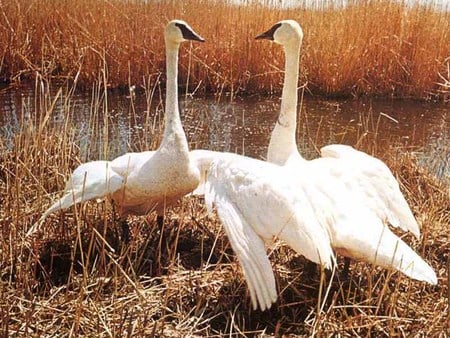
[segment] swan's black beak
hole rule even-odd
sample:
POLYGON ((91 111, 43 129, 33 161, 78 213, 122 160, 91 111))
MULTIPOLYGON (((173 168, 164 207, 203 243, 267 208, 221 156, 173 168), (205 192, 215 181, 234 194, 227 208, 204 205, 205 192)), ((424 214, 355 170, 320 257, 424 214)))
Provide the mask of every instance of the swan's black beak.
POLYGON ((256 41, 257 40, 261 39, 274 40, 274 34, 277 29, 283 24, 279 23, 278 23, 273 26, 267 31, 255 37, 256 41))
POLYGON ((186 40, 191 40, 195 41, 204 42, 205 40, 191 29, 186 26, 182 24, 176 23, 176 26, 181 30, 183 38, 186 40))
POLYGON ((191 34, 187 36, 186 37, 183 33, 183 37, 187 40, 191 40, 201 42, 205 42, 205 39, 200 36, 194 32, 192 31, 190 32, 193 34, 191 34))

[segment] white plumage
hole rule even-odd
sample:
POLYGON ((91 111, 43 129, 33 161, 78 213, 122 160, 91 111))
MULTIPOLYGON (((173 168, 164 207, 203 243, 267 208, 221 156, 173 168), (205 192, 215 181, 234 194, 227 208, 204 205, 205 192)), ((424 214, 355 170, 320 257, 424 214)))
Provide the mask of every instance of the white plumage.
POLYGON ((376 212, 377 216, 385 222, 390 224, 394 227, 399 227, 405 231, 409 231, 418 239, 420 239, 420 228, 400 189, 399 184, 388 167, 382 161, 352 147, 347 145, 334 144, 320 148, 322 158, 333 158, 339 161, 332 161, 329 165, 334 165, 338 162, 345 175, 346 184, 355 190, 362 191, 367 205, 376 212))
POLYGON ((313 192, 310 196, 312 205, 321 207, 332 215, 333 222, 328 223, 333 248, 345 256, 369 262, 389 268, 395 268, 412 278, 437 284, 436 273, 407 245, 389 230, 385 223, 410 231, 419 239, 420 235, 419 227, 408 205, 399 188, 398 183, 387 166, 380 160, 345 145, 329 145, 321 149, 322 157, 311 161, 305 160, 298 151, 295 137, 297 105, 297 89, 300 50, 303 34, 300 25, 292 20, 284 20, 274 25, 271 29, 257 37, 257 39, 269 39, 283 46, 285 53, 285 74, 280 114, 271 136, 268 152, 267 161, 292 169, 292 177, 305 176, 309 177, 313 192))
POLYGON ((415 279, 433 284, 437 284, 437 276, 431 267, 402 240, 391 231, 374 211, 367 207, 367 201, 363 200, 360 193, 349 188, 346 184, 345 180, 341 180, 339 174, 331 164, 327 166, 317 160, 310 163, 302 163, 295 166, 284 166, 291 170, 291 177, 299 175, 308 177, 308 197, 314 207, 320 212, 327 214, 330 220, 327 224, 332 246, 336 252, 348 257, 368 262, 387 268, 394 268, 415 279))
POLYGON ((166 25, 165 34, 167 79, 165 117, 165 129, 160 147, 155 151, 149 151, 137 153, 128 153, 110 161, 95 161, 83 164, 76 168, 67 182, 64 195, 49 208, 44 213, 38 222, 28 231, 27 236, 35 232, 39 224, 51 213, 58 210, 67 208, 74 204, 96 198, 110 197, 119 208, 119 215, 123 218, 130 214, 142 215, 152 211, 162 214, 162 210, 193 190, 199 184, 200 174, 198 168, 190 161, 188 145, 179 114, 177 84, 178 53, 180 44, 186 40, 205 41, 196 34, 186 22, 179 20, 173 20, 166 25))
POLYGON ((200 150, 191 151, 192 160, 197 161, 199 168, 208 169, 204 190, 206 203, 210 212, 214 203, 226 233, 243 269, 254 308, 268 309, 277 297, 274 275, 265 248, 265 243, 272 243, 274 238, 280 238, 298 253, 326 268, 331 268, 334 260, 327 228, 329 219, 317 208, 313 206, 307 192, 308 180, 300 177, 293 180, 287 169, 265 162, 234 154, 200 150))

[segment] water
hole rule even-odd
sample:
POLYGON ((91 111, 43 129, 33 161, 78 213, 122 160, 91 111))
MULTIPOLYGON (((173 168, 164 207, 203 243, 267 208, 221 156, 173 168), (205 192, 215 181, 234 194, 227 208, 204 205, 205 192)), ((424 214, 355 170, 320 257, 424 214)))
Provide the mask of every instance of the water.
MULTIPOLYGON (((319 148, 329 143, 342 143, 357 146, 380 155, 393 145, 403 151, 414 152, 423 165, 440 177, 450 176, 450 108, 448 104, 398 100, 322 100, 309 98, 304 100, 299 114, 298 141, 300 151, 307 158, 315 158, 319 148)), ((74 140, 80 147, 82 161, 103 158, 113 158, 130 150, 137 151, 155 148, 162 128, 163 108, 158 94, 151 99, 140 91, 133 97, 121 91, 108 91, 106 100, 103 91, 75 93, 69 102, 63 93, 55 102, 55 108, 49 118, 49 126, 63 126, 67 121, 67 111, 71 111, 70 124, 75 133, 74 140), (158 132, 152 132, 155 126, 158 132)), ((223 96, 220 101, 213 98, 194 98, 187 96, 180 99, 181 115, 191 148, 199 148, 240 153, 264 160, 271 132, 279 111, 280 99, 255 97, 232 100, 223 96)), ((8 147, 12 147, 12 138, 26 120, 36 118, 36 105, 43 105, 42 101, 37 100, 34 91, 25 89, 18 90, 11 89, 0 92, 0 137, 8 147)), ((56 94, 56 88, 46 103, 49 107, 56 94)))

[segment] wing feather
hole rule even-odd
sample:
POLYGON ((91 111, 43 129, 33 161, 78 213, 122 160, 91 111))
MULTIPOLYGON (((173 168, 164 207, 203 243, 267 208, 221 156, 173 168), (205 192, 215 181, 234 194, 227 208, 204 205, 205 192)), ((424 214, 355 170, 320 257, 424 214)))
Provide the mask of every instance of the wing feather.
POLYGON ((217 211, 232 246, 243 268, 243 271, 248 285, 253 306, 256 310, 257 306, 262 310, 270 308, 271 304, 276 301, 277 295, 275 281, 271 265, 266 253, 263 241, 246 221, 244 217, 234 203, 229 200, 224 190, 224 186, 211 186, 208 192, 209 199, 214 201, 217 211))
POLYGON ((298 191, 299 185, 293 183, 287 169, 269 163, 247 158, 239 155, 226 154, 222 157, 218 156, 212 162, 206 182, 205 200, 209 210, 215 205, 226 232, 242 266, 249 287, 252 300, 254 306, 258 305, 263 310, 270 307, 276 298, 276 291, 273 273, 264 246, 264 242, 277 236, 285 241, 295 250, 309 259, 330 268, 334 259, 326 226, 323 219, 316 214, 307 198, 306 194, 298 191))
POLYGON ((141 166, 152 158, 155 152, 156 151, 147 151, 143 152, 137 152, 127 153, 118 157, 111 161, 111 170, 124 178, 128 176, 130 172, 138 171, 141 166))
POLYGON ((123 187, 124 179, 111 169, 111 162, 107 161, 94 161, 82 164, 74 170, 66 184, 64 195, 53 204, 44 212, 40 218, 29 230, 26 236, 32 235, 38 228, 48 215, 58 210, 66 209, 75 204, 97 198, 103 198, 123 187))
POLYGON ((362 197, 375 213, 384 220, 387 220, 393 227, 399 227, 405 231, 409 231, 414 234, 416 238, 420 239, 420 228, 406 200, 401 191, 398 183, 391 171, 382 161, 355 149, 350 146, 334 144, 321 148, 321 152, 322 158, 333 158, 339 160, 339 167, 346 171, 342 174, 342 178, 350 188, 358 191, 365 195, 362 197))

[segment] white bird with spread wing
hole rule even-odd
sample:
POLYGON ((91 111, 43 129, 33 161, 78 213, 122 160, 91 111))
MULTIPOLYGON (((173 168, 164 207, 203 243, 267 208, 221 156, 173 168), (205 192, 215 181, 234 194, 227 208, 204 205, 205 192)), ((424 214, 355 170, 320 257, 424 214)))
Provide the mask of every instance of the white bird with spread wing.
POLYGON ((124 220, 128 214, 144 215, 154 210, 162 218, 164 208, 174 203, 197 187, 200 177, 200 172, 190 159, 188 145, 179 114, 177 86, 178 60, 179 47, 182 42, 190 40, 204 42, 203 38, 196 34, 186 22, 179 20, 173 20, 166 25, 165 34, 167 82, 166 86, 165 127, 161 144, 157 150, 137 153, 128 153, 110 161, 95 161, 82 164, 74 170, 66 185, 64 195, 46 210, 38 222, 28 231, 27 236, 33 234, 41 223, 49 214, 61 209, 65 209, 75 204, 97 198, 110 197, 119 208, 119 216, 124 220))
POLYGON ((209 212, 215 206, 226 233, 242 267, 250 292, 253 308, 269 309, 277 297, 274 275, 265 248, 265 243, 271 243, 276 238, 281 239, 298 253, 328 269, 332 268, 334 260, 328 230, 329 215, 313 204, 314 199, 310 195, 314 188, 310 186, 308 176, 300 176, 292 179, 288 169, 269 163, 234 154, 202 150, 194 150, 190 154, 201 170, 208 170, 204 189, 205 199, 209 212))
MULTIPOLYGON (((348 257, 362 260, 385 267, 397 269, 412 278, 433 284, 437 284, 437 277, 433 269, 405 243, 390 231, 385 224, 387 223, 411 232, 420 239, 419 227, 389 168, 380 160, 345 145, 329 145, 321 149, 322 158, 308 161, 303 158, 298 151, 295 137, 297 106, 297 87, 299 71, 299 57, 303 34, 301 27, 295 20, 285 20, 277 23, 267 31, 255 38, 271 40, 283 46, 285 54, 285 74, 280 114, 271 136, 267 157, 267 161, 293 169, 293 177, 308 175, 311 180, 322 186, 322 198, 327 200, 335 221, 331 223, 330 231, 332 244, 336 251, 348 257)), ((313 200, 313 205, 319 200, 313 200)))

